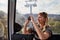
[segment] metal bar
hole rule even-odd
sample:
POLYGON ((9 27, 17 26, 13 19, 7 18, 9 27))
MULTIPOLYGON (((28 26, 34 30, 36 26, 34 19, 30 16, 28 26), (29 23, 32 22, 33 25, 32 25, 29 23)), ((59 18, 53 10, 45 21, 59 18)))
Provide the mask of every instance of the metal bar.
POLYGON ((8 0, 8 36, 9 40, 11 40, 11 36, 14 32, 14 27, 13 29, 14 25, 14 13, 16 2, 16 0, 8 0))
POLYGON ((32 16, 32 5, 30 5, 30 13, 32 16))

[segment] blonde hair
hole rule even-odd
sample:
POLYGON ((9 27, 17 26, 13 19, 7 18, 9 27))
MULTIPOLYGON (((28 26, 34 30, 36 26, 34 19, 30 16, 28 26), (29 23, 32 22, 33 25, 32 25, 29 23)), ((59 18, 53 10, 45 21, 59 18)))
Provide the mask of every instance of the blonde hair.
POLYGON ((4 36, 4 26, 2 22, 0 20, 0 37, 4 36))

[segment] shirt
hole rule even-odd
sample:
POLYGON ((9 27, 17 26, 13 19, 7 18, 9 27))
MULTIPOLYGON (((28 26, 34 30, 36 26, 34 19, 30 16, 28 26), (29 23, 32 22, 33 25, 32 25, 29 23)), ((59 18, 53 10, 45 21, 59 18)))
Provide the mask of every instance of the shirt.
MULTIPOLYGON (((41 30, 44 34, 44 32, 48 32, 51 37, 52 33, 51 29, 48 25, 44 25, 46 26, 42 29, 41 30)), ((36 30, 35 32, 35 28, 33 31, 34 37, 36 40, 40 40, 38 36, 36 30)), ((38 27, 40 27, 39 24, 38 27)))

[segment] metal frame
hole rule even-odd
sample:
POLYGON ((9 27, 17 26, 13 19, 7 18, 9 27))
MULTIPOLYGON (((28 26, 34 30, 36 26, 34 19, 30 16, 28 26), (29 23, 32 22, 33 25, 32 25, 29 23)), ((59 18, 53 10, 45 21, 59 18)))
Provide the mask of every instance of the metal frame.
POLYGON ((16 7, 16 0, 8 0, 8 40, 11 40, 11 36, 14 32, 14 27, 13 29, 14 25, 15 19, 16 7))

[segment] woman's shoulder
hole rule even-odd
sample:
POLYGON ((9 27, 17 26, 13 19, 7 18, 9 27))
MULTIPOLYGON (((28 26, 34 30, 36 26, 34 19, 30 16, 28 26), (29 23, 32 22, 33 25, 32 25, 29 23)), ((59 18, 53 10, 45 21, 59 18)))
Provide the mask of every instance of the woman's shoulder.
POLYGON ((47 33, 52 34, 52 30, 50 25, 47 25, 45 29, 45 32, 49 32, 47 33))
POLYGON ((51 30, 51 26, 50 25, 46 25, 46 27, 45 28, 49 30, 51 30))

